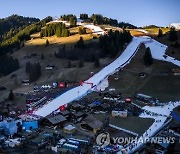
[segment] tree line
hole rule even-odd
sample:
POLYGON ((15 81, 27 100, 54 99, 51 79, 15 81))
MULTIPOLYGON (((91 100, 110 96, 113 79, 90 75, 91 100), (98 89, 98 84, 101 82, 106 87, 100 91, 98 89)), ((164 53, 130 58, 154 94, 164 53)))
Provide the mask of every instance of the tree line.
POLYGON ((41 75, 41 66, 39 62, 37 63, 33 63, 27 62, 26 65, 25 69, 26 73, 30 74, 29 75, 29 78, 30 82, 33 82, 37 80, 41 75))
POLYGON ((169 36, 169 40, 172 41, 177 41, 178 37, 177 32, 175 29, 176 28, 171 27, 173 28, 170 28, 169 36))
POLYGON ((67 14, 69 15, 64 15, 60 16, 60 19, 65 21, 69 21, 70 23, 70 27, 72 27, 76 26, 77 21, 77 17, 76 16, 72 14, 67 14))
POLYGON ((117 23, 119 22, 115 19, 105 17, 100 14, 92 14, 89 18, 88 14, 80 14, 80 19, 84 20, 86 22, 93 22, 95 24, 102 24, 114 26, 122 28, 133 28, 131 29, 137 28, 137 27, 131 24, 123 22, 121 22, 117 23))
POLYGON ((29 24, 35 23, 41 21, 37 18, 27 17, 19 16, 15 14, 10 16, 9 17, 0 19, 0 36, 4 35, 5 34, 11 30, 18 28, 20 28, 24 26, 31 25, 29 24))
POLYGON ((123 32, 115 31, 114 33, 111 29, 108 34, 109 35, 100 36, 99 40, 100 50, 100 56, 102 57, 111 56, 109 57, 114 58, 118 53, 121 48, 122 50, 125 44, 130 42, 132 39, 132 37, 129 31, 123 30, 123 32))
POLYGON ((111 31, 107 34, 109 35, 100 36, 99 41, 100 42, 95 42, 87 43, 85 44, 83 39, 81 36, 80 38, 75 45, 69 48, 68 48, 64 45, 60 47, 58 52, 55 52, 55 57, 63 59, 74 60, 79 60, 79 65, 81 68, 83 61, 91 62, 95 62, 95 66, 98 67, 99 65, 99 58, 102 57, 109 57, 113 58, 118 54, 120 50, 122 50, 125 44, 130 42, 132 39, 132 37, 129 32, 124 30, 123 32, 115 31, 116 32, 111 31))
POLYGON ((137 28, 137 27, 129 23, 123 22, 119 22, 118 25, 118 27, 123 28, 128 28, 133 29, 137 28))
POLYGON ((4 55, 5 56, 1 56, 0 59, 0 76, 4 75, 5 76, 14 71, 18 69, 19 69, 19 63, 18 59, 15 58, 15 59, 10 56, 4 55))
POLYGON ((40 36, 43 37, 47 37, 55 35, 58 37, 66 37, 70 36, 70 32, 69 31, 66 27, 65 24, 61 23, 59 23, 53 24, 55 23, 51 24, 46 25, 46 26, 45 28, 41 30, 40 36))
POLYGON ((16 35, 8 39, 2 41, 0 45, 0 56, 7 54, 9 52, 13 52, 13 50, 15 50, 19 49, 24 41, 30 39, 30 35, 35 32, 39 32, 41 29, 41 27, 45 26, 46 23, 52 20, 52 17, 46 17, 46 18, 34 24, 32 24, 19 31, 16 35))
MULTIPOLYGON (((115 19, 105 17, 100 14, 93 14, 90 16, 87 15, 89 14, 83 13, 81 14, 80 15, 80 19, 84 21, 83 22, 91 23, 93 22, 95 24, 103 24, 108 25, 115 26, 123 28, 137 28, 137 27, 131 24, 123 22, 119 22, 115 19)), ((67 14, 69 15, 64 15, 60 16, 61 21, 62 20, 69 21, 70 23, 70 25, 71 27, 76 26, 77 18, 76 16, 72 14, 67 14)))
POLYGON ((79 26, 78 33, 81 34, 79 35, 86 34, 86 28, 82 27, 84 28, 80 27, 79 26))
POLYGON ((13 37, 3 40, 0 44, 0 74, 3 75, 7 75, 12 72, 17 70, 18 68, 19 70, 19 63, 18 59, 12 57, 7 55, 7 53, 13 53, 13 51, 18 49, 23 46, 24 43, 22 43, 26 40, 30 39, 30 35, 35 32, 37 32, 41 30, 41 26, 42 27, 48 22, 52 20, 52 17, 48 17, 36 23, 34 23, 22 29, 20 28, 18 32, 16 33, 15 31, 15 35, 13 37))
POLYGON ((68 48, 64 45, 63 44, 60 48, 59 46, 59 51, 57 52, 55 52, 55 57, 63 59, 74 60, 78 60, 90 62, 94 62, 97 57, 99 57, 99 53, 98 51, 99 47, 98 43, 92 43, 84 44, 84 39, 83 41, 82 36, 79 41, 73 46, 69 48, 68 48))

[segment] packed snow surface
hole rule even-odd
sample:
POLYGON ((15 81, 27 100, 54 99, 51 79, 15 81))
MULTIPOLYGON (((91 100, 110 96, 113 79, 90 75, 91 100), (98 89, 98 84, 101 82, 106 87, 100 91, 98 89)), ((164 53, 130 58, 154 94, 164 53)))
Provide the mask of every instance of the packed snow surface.
MULTIPOLYGON (((170 62, 176 65, 180 66, 180 61, 166 55, 165 54, 166 46, 154 40, 149 37, 134 37, 132 40, 121 55, 114 61, 112 63, 105 67, 96 74, 86 81, 88 83, 92 83, 93 87, 89 84, 84 83, 83 85, 79 86, 68 91, 55 99, 49 103, 40 108, 36 111, 35 110, 33 114, 44 117, 48 115, 59 108, 61 106, 65 104, 67 104, 73 101, 86 95, 93 90, 105 79, 109 76, 120 70, 122 68, 127 65, 136 53, 141 43, 144 43, 146 47, 150 47, 151 52, 154 59, 162 60, 165 61, 170 62)), ((98 31, 98 29, 94 28, 99 26, 89 25, 89 27, 92 27, 98 31)))
POLYGON ((91 24, 87 24, 83 26, 91 30, 92 32, 100 35, 104 35, 104 31, 101 27, 91 24))
MULTIPOLYGON (((180 101, 176 101, 178 102, 170 102, 165 105, 161 107, 161 106, 154 107, 148 106, 143 107, 143 108, 145 111, 140 116, 140 117, 145 118, 153 118, 155 120, 153 124, 149 127, 149 129, 145 131, 143 135, 139 137, 139 141, 143 141, 140 139, 149 138, 153 136, 160 130, 161 130, 164 125, 165 122, 170 115, 170 114, 173 110, 175 108, 180 105, 180 101)), ((137 143, 133 143, 129 144, 129 146, 124 149, 122 149, 126 151, 126 153, 132 153, 139 149, 144 143, 142 142, 138 142, 137 140, 137 143)), ((120 151, 117 153, 120 154, 124 152, 120 151)))
POLYGON ((150 48, 151 49, 151 53, 153 58, 159 60, 170 62, 178 66, 180 66, 180 61, 175 59, 175 58, 169 56, 165 54, 165 52, 167 48, 167 46, 162 44, 155 40, 150 38, 151 37, 143 37, 148 41, 145 41, 145 46, 150 48))
POLYGON ((137 29, 137 31, 147 34, 148 34, 148 31, 147 31, 143 29, 137 29))
POLYGON ((171 26, 169 27, 172 27, 176 29, 180 29, 180 23, 173 23, 169 25, 171 26))

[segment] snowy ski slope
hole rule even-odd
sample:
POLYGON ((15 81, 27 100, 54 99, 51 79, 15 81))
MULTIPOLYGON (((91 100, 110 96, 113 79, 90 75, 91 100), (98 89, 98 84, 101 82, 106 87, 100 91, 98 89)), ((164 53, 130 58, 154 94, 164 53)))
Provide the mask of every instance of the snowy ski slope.
POLYGON ((118 154, 122 154, 124 150, 128 154, 130 154, 135 152, 145 144, 146 143, 141 141, 143 141, 143 139, 151 138, 153 136, 164 127, 164 125, 167 119, 167 117, 169 117, 174 108, 175 108, 180 105, 180 101, 176 101, 178 102, 170 102, 165 105, 162 107, 153 107, 147 106, 143 107, 144 110, 150 112, 150 114, 148 114, 145 112, 140 115, 140 117, 145 118, 153 118, 155 120, 154 122, 142 136, 140 136, 136 142, 137 143, 132 143, 124 149, 120 150, 122 151, 117 152, 118 154))
POLYGON ((109 76, 113 74, 128 64, 138 50, 139 46, 143 43, 147 46, 145 47, 150 47, 152 55, 153 58, 156 59, 170 62, 175 64, 176 65, 180 66, 180 61, 176 60, 173 58, 168 56, 164 59, 165 50, 168 47, 154 40, 149 37, 134 37, 130 44, 127 47, 124 51, 117 59, 107 66, 103 68, 103 69, 86 81, 86 82, 90 83, 94 83, 92 88, 90 84, 85 84, 85 83, 81 86, 79 86, 68 91, 55 99, 48 104, 44 105, 44 106, 33 113, 33 114, 44 117, 48 115, 59 108, 61 106, 65 104, 67 104, 73 101, 86 95, 98 85, 105 79, 109 76))
POLYGON ((104 35, 104 31, 101 27, 93 25, 94 24, 85 24, 87 25, 82 25, 85 27, 92 30, 92 32, 100 35, 104 35))

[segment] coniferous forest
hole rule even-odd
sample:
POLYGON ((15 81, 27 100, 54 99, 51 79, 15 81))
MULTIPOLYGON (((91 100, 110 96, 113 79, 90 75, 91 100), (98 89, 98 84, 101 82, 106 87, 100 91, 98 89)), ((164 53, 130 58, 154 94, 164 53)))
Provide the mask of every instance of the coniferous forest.
MULTIPOLYGON (((40 21, 39 19, 35 18, 24 17, 16 15, 14 15, 7 18, 0 19, 0 65, 1 63, 0 71, 0 75, 7 75, 15 70, 19 69, 19 63, 18 59, 15 59, 9 55, 24 46, 24 42, 30 39, 30 35, 37 32, 40 32, 41 37, 47 37, 55 35, 58 37, 66 37, 70 36, 69 30, 64 23, 46 24, 50 21, 52 21, 52 17, 47 17, 40 21), (9 22, 10 21, 13 23, 9 24, 9 22)), ((101 57, 109 57, 114 58, 118 53, 120 49, 122 49, 125 44, 130 42, 132 38, 129 32, 125 31, 121 32, 117 31, 114 32, 110 31, 106 36, 100 36, 99 41, 95 43, 91 43, 85 44, 82 37, 72 48, 68 49, 64 46, 60 47, 58 52, 54 53, 57 58, 62 58, 70 60, 76 60, 85 61, 94 62, 101 57), (86 52, 83 51, 86 50, 86 52)), ((81 19, 87 22, 92 22, 95 24, 104 24, 122 27, 129 27, 134 28, 136 27, 127 23, 118 23, 117 20, 105 17, 99 14, 94 14, 90 17, 86 14, 80 14, 80 19, 81 19)), ((68 15, 64 15, 60 17, 61 20, 65 20, 70 22, 70 27, 76 26, 77 18, 74 14, 70 14, 68 15)), ((79 34, 85 34, 86 32, 85 28, 79 28, 79 34)))
POLYGON ((56 23, 58 24, 50 24, 46 25, 46 27, 40 31, 42 32, 40 33, 41 37, 47 37, 55 35, 58 37, 68 37, 70 35, 69 31, 66 27, 65 24, 61 23, 56 23))
POLYGON ((125 44, 130 42, 132 39, 132 37, 129 32, 124 30, 123 32, 115 31, 116 32, 111 31, 107 34, 109 35, 100 36, 99 41, 100 42, 85 44, 83 39, 81 36, 78 42, 73 47, 69 49, 70 48, 67 49, 65 45, 64 45, 60 47, 58 52, 56 54, 55 52, 55 57, 64 59, 73 60, 82 60, 89 62, 94 62, 97 58, 104 57, 108 57, 113 58, 118 54, 120 50, 122 50, 125 44))
POLYGON ((19 69, 19 63, 18 59, 15 59, 8 54, 10 54, 22 47, 23 47, 24 41, 30 39, 30 35, 36 32, 42 31, 41 30, 41 28, 48 22, 52 20, 52 17, 47 17, 44 19, 40 21, 38 20, 40 19, 24 17, 15 15, 9 17, 4 19, 0 19, 0 75, 7 75, 12 72, 18 69, 19 69), (8 25, 10 19, 11 22, 12 20, 12 24, 8 25))

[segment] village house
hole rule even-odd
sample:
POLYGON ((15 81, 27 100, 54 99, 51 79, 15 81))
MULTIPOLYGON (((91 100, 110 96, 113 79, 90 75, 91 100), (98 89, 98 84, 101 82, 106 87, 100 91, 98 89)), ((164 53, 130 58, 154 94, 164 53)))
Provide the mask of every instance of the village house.
POLYGON ((89 115, 89 116, 85 118, 81 124, 81 127, 86 130, 89 131, 93 132, 95 135, 100 129, 101 131, 102 126, 103 128, 103 123, 99 120, 95 118, 94 117, 89 115))
POLYGON ((65 123, 67 120, 65 117, 59 114, 60 115, 46 117, 43 121, 44 125, 46 125, 53 126, 51 125, 55 126, 59 126, 62 127, 65 123))

